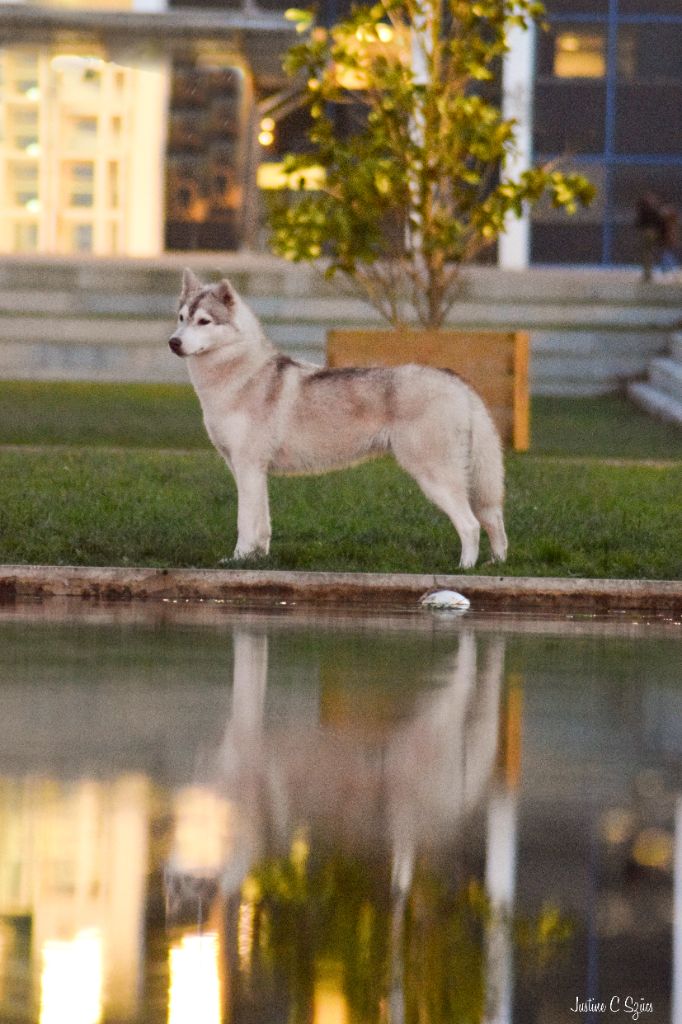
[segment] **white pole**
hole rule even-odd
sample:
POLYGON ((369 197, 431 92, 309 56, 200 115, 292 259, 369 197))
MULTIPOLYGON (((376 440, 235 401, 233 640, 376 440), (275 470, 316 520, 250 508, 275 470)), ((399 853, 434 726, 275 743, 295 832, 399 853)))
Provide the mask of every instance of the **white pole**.
POLYGON ((512 1024, 513 994, 513 948, 510 917, 514 906, 516 883, 516 860, 518 825, 517 794, 510 790, 499 790, 492 795, 488 808, 487 835, 487 853, 485 881, 492 917, 487 929, 486 958, 486 984, 487 992, 485 1016, 485 1024, 512 1024))
MULTIPOLYGON (((532 160, 533 104, 535 27, 532 22, 527 30, 514 26, 508 34, 509 51, 504 56, 502 75, 502 112, 505 119, 513 118, 517 121, 516 134, 516 150, 506 158, 503 176, 514 178, 530 167, 532 160)), ((508 216, 504 232, 498 241, 498 265, 506 269, 523 269, 528 266, 530 255, 530 214, 525 210, 523 217, 508 216)))

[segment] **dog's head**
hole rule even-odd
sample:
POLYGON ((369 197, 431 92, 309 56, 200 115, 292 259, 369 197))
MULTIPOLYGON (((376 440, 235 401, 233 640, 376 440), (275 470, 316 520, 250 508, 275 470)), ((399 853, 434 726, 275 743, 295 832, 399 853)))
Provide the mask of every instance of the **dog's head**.
POLYGON ((229 282, 224 280, 212 285, 203 285, 190 269, 184 269, 178 309, 178 318, 175 330, 169 341, 170 349, 180 357, 195 356, 238 340, 241 334, 237 317, 239 301, 237 294, 229 282))

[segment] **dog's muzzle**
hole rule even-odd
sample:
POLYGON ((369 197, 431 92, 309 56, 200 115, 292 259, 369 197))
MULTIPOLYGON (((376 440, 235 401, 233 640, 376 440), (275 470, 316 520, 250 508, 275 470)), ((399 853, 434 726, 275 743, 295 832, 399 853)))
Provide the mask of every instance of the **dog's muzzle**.
POLYGON ((174 336, 170 338, 168 343, 170 348, 175 355, 182 356, 182 341, 174 336))

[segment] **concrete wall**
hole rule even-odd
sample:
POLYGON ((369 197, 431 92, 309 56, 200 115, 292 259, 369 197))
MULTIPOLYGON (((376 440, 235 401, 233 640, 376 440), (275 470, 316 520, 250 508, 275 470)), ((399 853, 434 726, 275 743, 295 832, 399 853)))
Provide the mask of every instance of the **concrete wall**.
MULTIPOLYGON (((182 265, 189 264, 200 277, 227 275, 258 312, 271 339, 290 355, 323 363, 325 331, 330 327, 381 325, 380 317, 361 300, 345 296, 310 267, 289 265, 269 256, 221 253, 134 260, 91 260, 5 257, 0 264, 0 379, 186 381, 186 367, 167 350, 166 341, 172 330, 182 265)), ((463 272, 461 294, 451 313, 451 323, 457 327, 528 329, 531 333, 531 390, 536 394, 602 394, 622 388, 627 381, 644 375, 650 359, 668 350, 670 333, 682 318, 682 282, 643 284, 636 270, 546 269, 515 271, 478 267, 463 272)))

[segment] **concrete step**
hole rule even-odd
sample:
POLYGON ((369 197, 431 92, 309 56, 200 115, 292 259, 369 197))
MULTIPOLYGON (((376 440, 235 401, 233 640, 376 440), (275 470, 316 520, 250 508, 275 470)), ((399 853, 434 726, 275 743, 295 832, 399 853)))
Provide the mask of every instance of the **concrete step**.
MULTIPOLYGON (((453 304, 447 323, 456 327, 483 329, 525 329, 544 332, 574 333, 578 336, 599 333, 612 335, 616 343, 628 333, 633 337, 657 333, 666 336, 676 312, 664 307, 635 306, 583 305, 569 302, 540 304, 509 298, 505 301, 462 300, 453 304)), ((164 291, 104 291, 100 281, 98 289, 80 288, 73 290, 45 287, 38 289, 0 287, 0 319, 49 317, 63 318, 72 324, 79 320, 95 323, 112 319, 148 323, 164 318, 170 325, 175 317, 178 296, 164 291)), ((306 296, 292 296, 275 292, 266 296, 243 289, 242 294, 265 324, 316 324, 321 333, 334 326, 385 326, 379 314, 364 300, 340 294, 333 296, 316 294, 313 290, 306 296)))
POLYGON ((660 391, 647 382, 633 382, 627 388, 628 397, 646 411, 657 418, 673 423, 682 428, 682 401, 677 400, 667 393, 660 391))
POLYGON ((651 361, 649 369, 649 382, 652 387, 661 392, 668 394, 678 401, 682 403, 682 363, 672 358, 659 357, 651 361))

